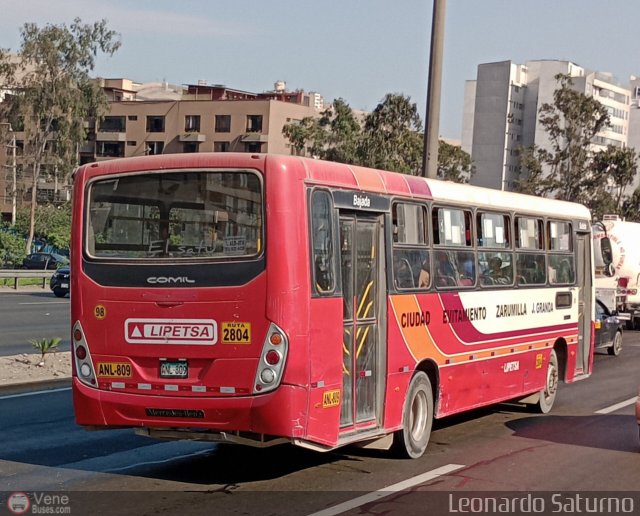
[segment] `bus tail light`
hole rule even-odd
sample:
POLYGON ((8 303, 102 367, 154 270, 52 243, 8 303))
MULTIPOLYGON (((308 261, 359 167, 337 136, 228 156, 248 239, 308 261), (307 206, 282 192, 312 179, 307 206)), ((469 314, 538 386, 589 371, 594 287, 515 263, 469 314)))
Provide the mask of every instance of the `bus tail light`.
POLYGON ((77 378, 83 383, 92 387, 96 387, 97 383, 94 369, 89 351, 80 322, 77 321, 72 332, 73 338, 73 354, 75 362, 77 378))
POLYGON ((274 350, 270 350, 266 353, 265 358, 265 360, 268 364, 273 366, 278 364, 280 361, 280 357, 281 359, 279 352, 274 350))
POLYGON ((254 394, 268 392, 278 387, 281 380, 288 350, 288 340, 285 334, 279 327, 272 323, 269 328, 263 346, 256 374, 254 389, 254 394))
POLYGON ((76 358, 80 360, 84 360, 86 357, 87 353, 86 349, 83 345, 79 345, 75 347, 75 352, 76 358))

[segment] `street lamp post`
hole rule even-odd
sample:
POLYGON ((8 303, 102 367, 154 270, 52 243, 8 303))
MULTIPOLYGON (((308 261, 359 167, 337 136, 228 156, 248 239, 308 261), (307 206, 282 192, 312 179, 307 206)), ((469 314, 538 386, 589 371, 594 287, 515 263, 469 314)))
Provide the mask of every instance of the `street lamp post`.
POLYGON ((17 213, 17 176, 16 153, 16 138, 12 128, 11 123, 5 122, 0 122, 0 125, 8 126, 8 129, 12 136, 10 146, 7 147, 11 149, 12 159, 12 163, 10 167, 12 170, 12 207, 11 224, 15 225, 17 213))
POLYGON ((424 141, 423 170, 423 176, 429 178, 436 178, 438 161, 439 129, 441 94, 442 64, 443 59, 444 31, 446 0, 433 0, 433 10, 429 68, 428 77, 428 87, 426 109, 426 123, 424 141))

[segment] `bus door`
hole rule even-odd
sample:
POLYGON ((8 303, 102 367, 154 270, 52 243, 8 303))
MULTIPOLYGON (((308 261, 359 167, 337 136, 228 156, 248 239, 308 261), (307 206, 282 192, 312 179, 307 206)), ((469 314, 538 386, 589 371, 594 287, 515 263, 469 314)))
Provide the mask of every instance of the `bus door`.
POLYGON ((592 268, 591 259, 591 234, 578 233, 577 236, 577 277, 578 299, 578 353, 576 361, 576 372, 589 373, 589 360, 591 344, 591 308, 595 302, 593 298, 592 279, 590 272, 592 268))
POLYGON ((381 342, 386 330, 384 322, 385 306, 384 257, 383 220, 381 215, 376 215, 341 211, 339 231, 343 304, 343 386, 340 421, 341 433, 380 426, 382 419, 381 414, 384 389, 385 365, 382 352, 387 347, 381 342))

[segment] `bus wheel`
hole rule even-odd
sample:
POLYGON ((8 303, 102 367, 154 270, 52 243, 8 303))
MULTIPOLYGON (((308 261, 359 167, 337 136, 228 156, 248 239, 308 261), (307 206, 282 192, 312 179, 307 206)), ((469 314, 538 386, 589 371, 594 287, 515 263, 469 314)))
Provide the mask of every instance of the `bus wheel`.
POLYGON ((547 369, 545 387, 539 392, 539 400, 536 406, 537 411, 544 414, 548 413, 551 409, 554 403, 556 396, 559 383, 559 376, 557 356, 555 350, 552 350, 549 360, 547 369))
POLYGON ((408 458, 419 458, 424 454, 429 440, 433 419, 433 392, 428 376, 420 370, 413 377, 409 385, 403 408, 402 428, 394 433, 393 449, 398 455, 408 458))

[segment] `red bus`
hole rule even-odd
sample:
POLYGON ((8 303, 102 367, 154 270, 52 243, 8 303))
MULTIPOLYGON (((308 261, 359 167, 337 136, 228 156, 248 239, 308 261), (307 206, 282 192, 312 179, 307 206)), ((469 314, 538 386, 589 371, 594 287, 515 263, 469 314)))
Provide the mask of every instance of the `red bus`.
POLYGON ((92 429, 132 427, 145 436, 231 442, 264 446, 285 442, 325 451, 353 442, 391 442, 402 455, 419 458, 426 449, 433 419, 506 400, 525 399, 544 413, 551 409, 560 380, 568 383, 590 374, 593 354, 594 284, 589 210, 580 205, 329 162, 288 156, 223 153, 202 153, 121 159, 84 165, 76 171, 73 210, 71 297, 73 355, 73 397, 77 423, 92 429))

